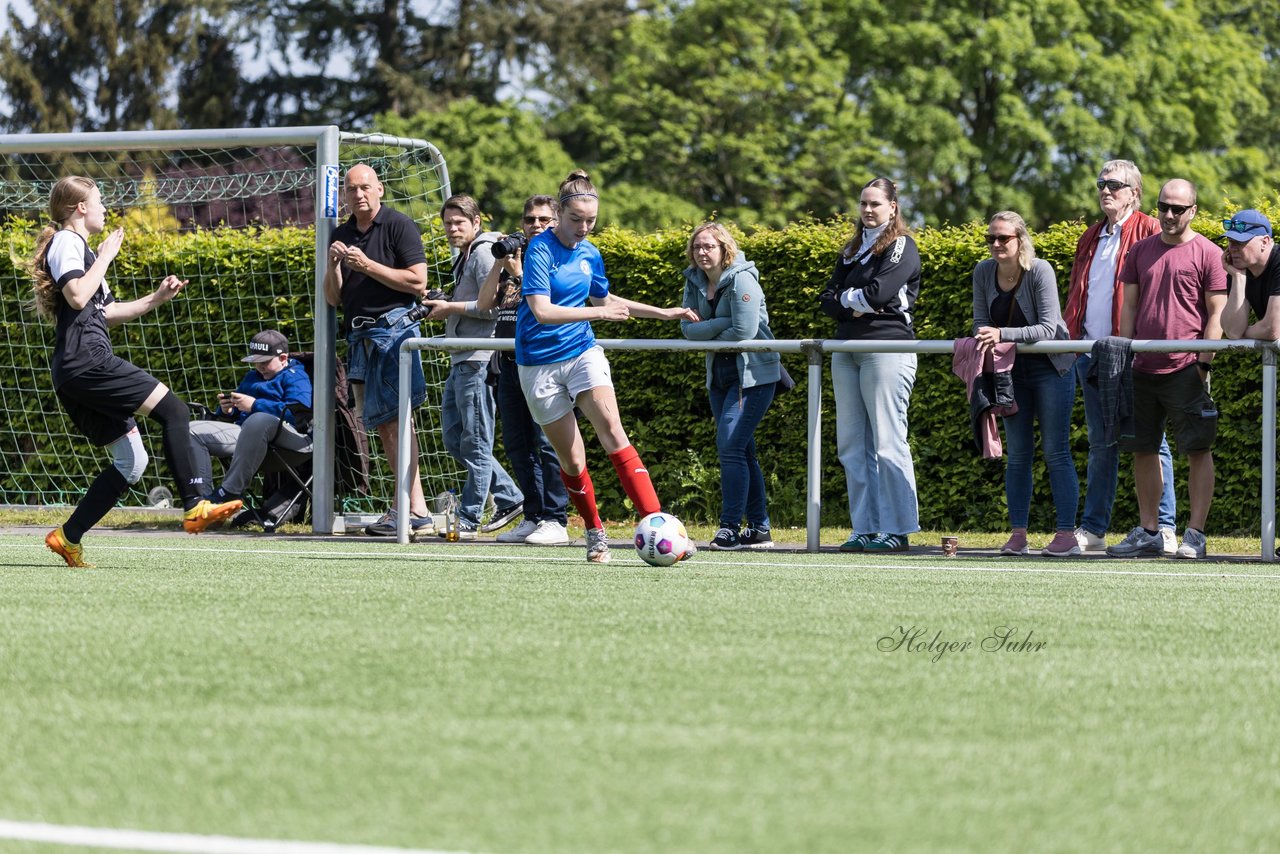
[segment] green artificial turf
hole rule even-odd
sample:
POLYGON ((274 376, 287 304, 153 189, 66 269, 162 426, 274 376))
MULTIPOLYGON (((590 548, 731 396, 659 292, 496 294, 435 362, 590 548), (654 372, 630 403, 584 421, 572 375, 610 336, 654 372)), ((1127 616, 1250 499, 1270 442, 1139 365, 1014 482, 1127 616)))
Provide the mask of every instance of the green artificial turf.
POLYGON ((932 557, 709 553, 673 570, 649 569, 620 547, 610 567, 588 566, 580 546, 567 549, 172 536, 94 534, 87 543, 96 568, 72 571, 57 565, 35 536, 0 535, 0 820, 490 852, 699 851, 1258 851, 1280 839, 1279 569, 1258 563, 946 560, 932 557), (898 627, 956 647, 907 650, 898 627), (1024 649, 982 650, 1002 625, 1024 649))

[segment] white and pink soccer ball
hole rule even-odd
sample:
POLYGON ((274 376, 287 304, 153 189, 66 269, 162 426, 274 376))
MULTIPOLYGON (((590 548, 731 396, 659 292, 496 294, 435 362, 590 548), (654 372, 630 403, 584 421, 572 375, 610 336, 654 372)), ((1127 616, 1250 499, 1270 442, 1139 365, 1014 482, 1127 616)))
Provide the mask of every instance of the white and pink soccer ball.
POLYGON ((683 523, 673 515, 665 512, 657 512, 644 517, 636 527, 634 541, 638 556, 648 564, 658 567, 668 567, 673 565, 690 551, 691 543, 683 523))

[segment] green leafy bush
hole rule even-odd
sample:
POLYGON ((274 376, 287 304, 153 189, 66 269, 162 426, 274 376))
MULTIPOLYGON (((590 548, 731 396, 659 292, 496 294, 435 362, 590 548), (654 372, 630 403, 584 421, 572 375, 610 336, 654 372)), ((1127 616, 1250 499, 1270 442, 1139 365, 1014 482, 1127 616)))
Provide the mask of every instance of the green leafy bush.
MULTIPOLYGON (((200 232, 178 237, 134 238, 115 263, 115 280, 157 280, 171 269, 193 278, 189 294, 139 323, 129 324, 112 333, 119 351, 161 376, 191 377, 174 387, 197 398, 240 377, 238 354, 248 336, 267 321, 278 325, 302 348, 312 344, 312 232, 304 228, 245 232, 200 232), (223 340, 229 322, 244 330, 234 341, 223 340)), ((610 357, 624 423, 667 506, 694 521, 711 521, 719 504, 712 421, 705 391, 702 353, 614 353, 610 357)), ((7 369, 3 373, 6 427, 3 431, 1 501, 33 490, 84 489, 82 477, 68 478, 67 446, 71 432, 48 385, 47 360, 54 332, 20 309, 28 287, 14 260, 30 253, 31 234, 18 226, 0 234, 10 252, 0 256, 0 337, 7 369)), ((963 384, 950 373, 950 357, 922 355, 911 410, 911 440, 916 462, 922 525, 934 529, 1001 530, 1006 527, 1002 462, 983 461, 972 447, 963 384)), ((852 229, 848 222, 803 221, 781 230, 762 230, 739 238, 744 253, 759 266, 773 330, 779 339, 822 339, 834 330, 817 305, 837 251, 852 229)), ((1213 388, 1222 414, 1216 456, 1218 482, 1209 526, 1213 532, 1257 532, 1260 477, 1258 424, 1261 410, 1260 360, 1251 352, 1220 355, 1213 388)), ((987 256, 980 223, 920 230, 916 235, 924 262, 924 284, 916 311, 917 335, 923 339, 950 339, 968 334, 971 322, 971 275, 974 264, 987 256)), ((783 360, 798 386, 775 401, 757 433, 758 452, 770 487, 770 510, 775 525, 803 525, 808 373, 802 356, 784 355, 783 360)), ((597 235, 615 293, 656 305, 674 305, 681 299, 687 229, 640 234, 609 228, 597 235)), ((834 409, 828 368, 823 360, 823 523, 839 524, 848 518, 844 474, 835 456, 834 409)), ((1058 223, 1035 236, 1039 255, 1055 268, 1063 298, 1075 244, 1085 223, 1058 223)), ((588 436, 589 458, 604 516, 619 519, 630 511, 608 461, 592 436, 588 436)), ((599 338, 678 338, 676 322, 633 320, 623 324, 596 324, 599 338)), ((1118 532, 1137 522, 1130 461, 1123 456, 1113 529, 1118 532)), ((1037 461, 1031 526, 1044 531, 1053 528, 1053 509, 1043 465, 1037 461)), ((1087 443, 1082 407, 1078 403, 1073 424, 1073 448, 1083 488, 1087 443)), ((1181 521, 1186 520, 1186 466, 1177 460, 1181 521)), ((1202 215, 1195 226, 1208 235, 1220 233, 1215 220, 1202 215)))

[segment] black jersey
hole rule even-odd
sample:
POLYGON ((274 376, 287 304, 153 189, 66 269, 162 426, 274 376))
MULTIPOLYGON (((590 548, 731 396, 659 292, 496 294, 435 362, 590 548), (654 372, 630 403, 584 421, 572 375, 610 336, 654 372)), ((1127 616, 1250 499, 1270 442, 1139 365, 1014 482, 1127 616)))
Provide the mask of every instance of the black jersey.
POLYGON ((56 318, 56 344, 50 367, 55 390, 69 380, 81 375, 94 366, 106 363, 113 355, 105 317, 105 307, 115 301, 105 279, 84 307, 78 310, 69 305, 61 291, 69 281, 83 277, 97 258, 82 236, 73 231, 64 229, 57 232, 48 245, 45 259, 46 267, 58 290, 56 318))

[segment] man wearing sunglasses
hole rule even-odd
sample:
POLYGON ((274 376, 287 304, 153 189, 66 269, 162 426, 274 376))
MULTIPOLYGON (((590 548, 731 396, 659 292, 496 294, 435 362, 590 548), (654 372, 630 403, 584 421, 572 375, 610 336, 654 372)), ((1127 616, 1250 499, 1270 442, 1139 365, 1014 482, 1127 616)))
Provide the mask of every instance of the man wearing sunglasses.
MULTIPOLYGON (((504 448, 514 476, 524 496, 524 518, 516 527, 496 536, 498 542, 537 545, 564 545, 569 543, 567 528, 568 495, 554 449, 533 418, 521 387, 514 351, 498 351, 497 406, 504 448)), ((480 290, 478 308, 497 308, 495 338, 515 338, 519 305, 523 302, 522 289, 523 249, 503 256, 490 271, 480 290)), ((559 201, 552 195, 533 195, 525 201, 520 231, 528 241, 557 223, 559 201)))
MULTIPOLYGON (((1104 163, 1096 183, 1099 203, 1104 219, 1089 227, 1079 239, 1071 271, 1064 320, 1073 340, 1097 340, 1119 334, 1124 289, 1119 274, 1133 244, 1160 231, 1159 221, 1141 210, 1142 175, 1132 160, 1114 160, 1104 163)), ((1093 359, 1089 352, 1080 355, 1075 363, 1076 380, 1083 398, 1089 442, 1085 496, 1079 527, 1075 531, 1077 543, 1084 552, 1103 552, 1106 548, 1105 536, 1110 526, 1118 479, 1119 452, 1114 443, 1108 444, 1104 423, 1102 391, 1087 379, 1093 359)), ((1163 436, 1159 451, 1164 487, 1160 501, 1158 519, 1165 555, 1173 556, 1178 546, 1175 530, 1176 509, 1171 452, 1163 436)))
MULTIPOLYGON (((1133 452, 1140 522, 1122 542, 1106 550, 1113 557, 1156 556, 1163 552, 1157 525, 1157 509, 1163 485, 1157 448, 1167 420, 1179 451, 1188 457, 1190 515, 1176 558, 1201 559, 1207 554, 1204 529, 1213 494, 1215 478, 1212 448, 1217 433, 1217 410, 1208 392, 1213 353, 1177 353, 1138 353, 1133 360, 1134 436, 1120 438, 1120 449, 1133 452)), ((1164 185, 1157 202, 1161 232, 1134 245, 1120 273, 1125 286, 1120 335, 1129 338, 1163 340, 1212 340, 1222 338, 1221 315, 1227 300, 1226 276, 1219 247, 1189 227, 1196 213, 1196 188, 1190 181, 1175 178, 1164 185)))
POLYGON ((1222 325, 1225 336, 1232 338, 1247 338, 1273 341, 1280 337, 1280 253, 1275 252, 1271 221, 1254 208, 1238 212, 1233 218, 1222 221, 1227 245, 1223 252, 1223 262, 1230 284, 1228 299, 1222 315, 1222 325), (1250 325, 1250 308, 1257 320, 1250 325))

